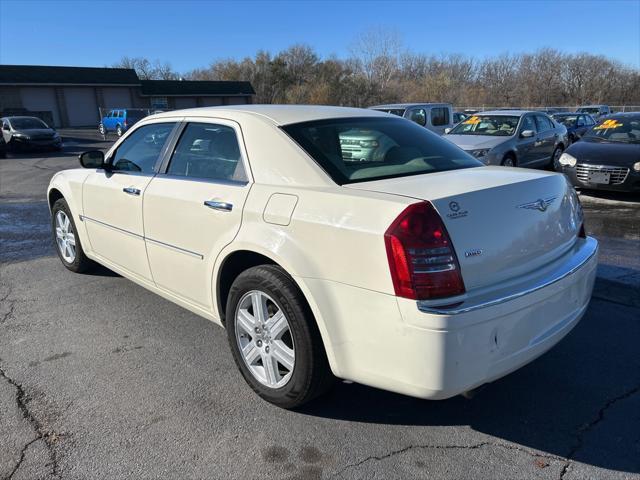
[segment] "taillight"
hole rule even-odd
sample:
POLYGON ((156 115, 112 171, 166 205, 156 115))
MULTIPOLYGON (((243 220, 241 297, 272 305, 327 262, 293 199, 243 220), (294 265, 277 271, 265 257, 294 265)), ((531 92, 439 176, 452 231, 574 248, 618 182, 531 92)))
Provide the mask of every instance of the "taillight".
POLYGON ((450 239, 443 222, 431 203, 427 202, 419 202, 407 207, 385 232, 385 242, 392 279, 396 295, 405 298, 420 300, 447 297, 462 294, 465 290, 458 261, 450 239))

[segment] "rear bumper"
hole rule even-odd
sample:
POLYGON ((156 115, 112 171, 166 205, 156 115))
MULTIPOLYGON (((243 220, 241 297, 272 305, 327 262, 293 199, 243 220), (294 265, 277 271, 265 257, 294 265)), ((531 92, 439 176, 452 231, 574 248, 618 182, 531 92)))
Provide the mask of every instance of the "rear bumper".
POLYGON ((339 284, 315 280, 307 284, 319 305, 328 305, 321 315, 330 338, 334 373, 340 377, 384 389, 421 398, 442 399, 451 397, 501 377, 527 364, 554 346, 579 322, 588 305, 595 280, 598 247, 595 239, 578 240, 574 248, 559 260, 541 270, 535 278, 525 279, 517 285, 506 286, 491 298, 486 293, 474 296, 455 308, 439 308, 404 299, 339 284))

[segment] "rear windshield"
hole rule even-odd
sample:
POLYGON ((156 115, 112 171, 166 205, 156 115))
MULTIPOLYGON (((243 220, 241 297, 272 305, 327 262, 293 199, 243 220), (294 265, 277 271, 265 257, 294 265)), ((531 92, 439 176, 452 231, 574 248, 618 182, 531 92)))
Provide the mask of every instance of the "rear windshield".
POLYGON ((482 166, 484 165, 448 141, 410 121, 404 119, 371 117, 359 118, 331 119, 292 124, 282 127, 329 175, 337 184, 343 184, 445 171, 482 166))

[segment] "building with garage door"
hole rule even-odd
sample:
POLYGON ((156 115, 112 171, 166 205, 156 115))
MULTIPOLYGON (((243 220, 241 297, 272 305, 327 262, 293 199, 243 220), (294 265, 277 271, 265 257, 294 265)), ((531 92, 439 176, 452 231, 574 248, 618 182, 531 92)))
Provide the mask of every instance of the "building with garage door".
POLYGON ((242 81, 186 81, 140 80, 133 69, 76 67, 0 65, 0 116, 17 115, 35 115, 57 127, 96 127, 100 120, 100 111, 127 108, 143 108, 167 110, 202 106, 244 104, 252 103, 255 93, 250 83, 242 81))

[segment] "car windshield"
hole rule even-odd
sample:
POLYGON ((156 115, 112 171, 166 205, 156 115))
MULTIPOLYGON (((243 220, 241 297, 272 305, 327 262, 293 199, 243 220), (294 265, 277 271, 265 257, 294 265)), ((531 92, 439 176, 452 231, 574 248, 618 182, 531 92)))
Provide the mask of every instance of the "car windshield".
POLYGON ((45 129, 49 128, 43 121, 37 118, 15 118, 10 120, 10 122, 14 129, 18 130, 41 129, 45 129))
POLYGON ((568 127, 571 127, 575 125, 577 120, 577 115, 555 115, 554 114, 553 119, 562 124, 568 127))
POLYGON ((343 184, 477 167, 484 165, 446 140, 414 123, 403 119, 376 117, 329 119, 293 124, 282 127, 325 171, 337 184, 343 184))
POLYGON ((609 118, 598 123, 589 131, 583 137, 584 140, 591 141, 610 142, 633 143, 640 143, 640 116, 628 117, 609 118))
POLYGON ((507 136, 511 136, 515 133, 520 117, 516 116, 498 115, 473 115, 460 123, 451 130, 448 134, 467 135, 507 136))
POLYGON ((581 108, 577 111, 580 113, 594 114, 596 115, 600 113, 600 109, 597 107, 588 107, 586 108, 581 108))

